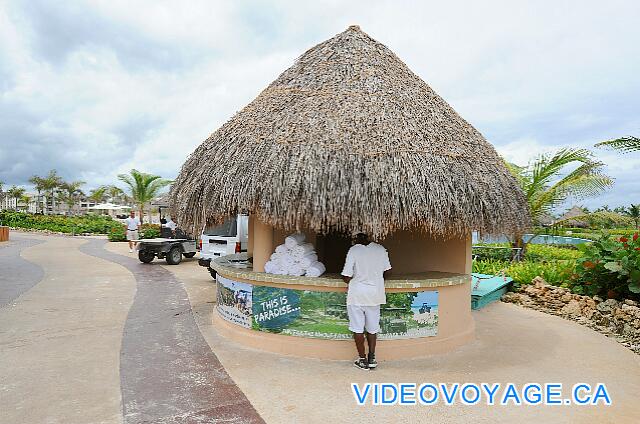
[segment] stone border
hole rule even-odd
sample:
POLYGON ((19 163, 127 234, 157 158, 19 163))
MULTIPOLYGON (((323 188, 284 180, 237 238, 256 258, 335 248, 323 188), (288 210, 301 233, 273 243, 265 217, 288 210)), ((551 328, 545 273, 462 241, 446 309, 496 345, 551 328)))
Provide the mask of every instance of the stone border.
POLYGON ((621 301, 610 299, 604 300, 597 296, 591 297, 571 293, 570 289, 549 285, 540 277, 535 277, 531 284, 523 286, 517 291, 504 294, 501 299, 504 303, 512 303, 577 322, 616 340, 621 344, 640 355, 640 308, 638 302, 628 299, 621 301))

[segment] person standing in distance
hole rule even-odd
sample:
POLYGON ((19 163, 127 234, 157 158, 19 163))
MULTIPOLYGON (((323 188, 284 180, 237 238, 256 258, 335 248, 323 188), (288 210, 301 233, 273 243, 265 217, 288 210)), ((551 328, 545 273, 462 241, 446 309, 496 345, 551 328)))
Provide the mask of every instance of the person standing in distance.
POLYGON ((366 234, 360 232, 355 235, 355 242, 347 254, 342 275, 344 282, 348 285, 347 302, 347 309, 349 320, 349 330, 353 332, 354 339, 359 357, 354 363, 356 367, 365 370, 377 368, 375 353, 377 334, 380 330, 380 305, 385 304, 386 300, 384 281, 391 269, 391 265, 386 249, 379 244, 370 241, 366 234), (368 347, 368 356, 365 356, 365 331, 368 347))
POLYGON ((132 253, 135 246, 139 237, 139 228, 141 224, 139 218, 135 217, 134 209, 130 211, 130 216, 125 219, 125 223, 127 228, 126 235, 129 245, 129 252, 132 253))

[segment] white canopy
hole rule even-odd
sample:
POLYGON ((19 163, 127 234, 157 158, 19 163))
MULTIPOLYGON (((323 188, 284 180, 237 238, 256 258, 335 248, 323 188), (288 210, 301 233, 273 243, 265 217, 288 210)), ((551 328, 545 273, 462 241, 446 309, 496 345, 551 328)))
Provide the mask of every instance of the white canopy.
POLYGON ((124 206, 118 205, 111 203, 102 203, 92 206, 88 207, 88 209, 95 210, 115 210, 132 209, 128 206, 124 206))

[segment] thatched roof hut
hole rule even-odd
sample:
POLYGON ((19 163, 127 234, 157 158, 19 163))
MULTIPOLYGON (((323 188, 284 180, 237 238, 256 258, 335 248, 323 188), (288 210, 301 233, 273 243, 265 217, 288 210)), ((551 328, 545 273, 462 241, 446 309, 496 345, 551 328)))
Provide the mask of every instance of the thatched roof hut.
POLYGON ((491 145, 388 48, 370 37, 355 25, 307 51, 249 104, 203 142, 188 158, 174 184, 172 196, 180 225, 197 231, 207 224, 218 222, 228 216, 244 210, 273 226, 287 229, 306 228, 321 233, 359 228, 377 237, 402 229, 417 230, 445 237, 469 234, 473 230, 491 234, 524 231, 530 221, 523 193, 491 145))
POLYGON ((572 227, 585 228, 589 226, 589 224, 585 217, 586 214, 582 208, 576 205, 575 205, 559 218, 556 222, 559 225, 572 227))

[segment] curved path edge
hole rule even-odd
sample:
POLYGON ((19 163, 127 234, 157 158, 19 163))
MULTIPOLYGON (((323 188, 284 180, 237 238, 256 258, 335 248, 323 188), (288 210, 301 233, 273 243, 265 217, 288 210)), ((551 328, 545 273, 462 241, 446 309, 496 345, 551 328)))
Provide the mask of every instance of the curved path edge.
POLYGON ((264 423, 244 394, 230 377, 203 337, 194 318, 187 294, 181 282, 171 273, 158 264, 143 264, 131 258, 104 250, 105 240, 91 240, 79 248, 84 253, 122 265, 134 275, 137 283, 137 291, 125 323, 121 352, 120 370, 124 421, 128 423, 153 422, 181 422, 204 423, 220 422, 233 423, 264 423))

